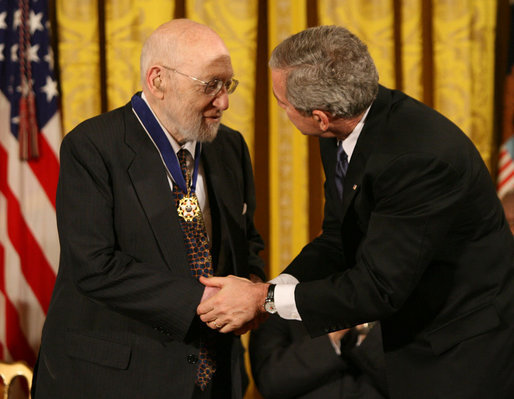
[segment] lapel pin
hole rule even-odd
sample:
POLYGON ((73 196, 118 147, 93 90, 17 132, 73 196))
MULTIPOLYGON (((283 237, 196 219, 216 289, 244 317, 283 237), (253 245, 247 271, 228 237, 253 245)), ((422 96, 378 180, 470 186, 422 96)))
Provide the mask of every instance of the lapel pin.
POLYGON ((352 188, 353 188, 354 192, 357 188, 357 186, 355 183, 352 188))

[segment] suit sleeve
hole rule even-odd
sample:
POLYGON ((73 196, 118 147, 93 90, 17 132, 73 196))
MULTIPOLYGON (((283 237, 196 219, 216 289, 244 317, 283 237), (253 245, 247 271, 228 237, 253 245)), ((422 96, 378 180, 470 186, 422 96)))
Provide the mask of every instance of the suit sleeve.
POLYGON ((287 321, 276 316, 272 316, 256 330, 251 333, 250 344, 249 348, 253 375, 256 385, 265 398, 269 399, 278 398, 282 399, 293 398, 306 393, 322 385, 331 380, 340 378, 342 374, 348 367, 346 361, 335 353, 327 335, 312 339, 306 332, 293 334, 291 326, 300 326, 298 322, 292 321, 287 321))
MULTIPOLYGON (((112 159, 105 159, 105 153, 100 151, 88 135, 83 131, 70 133, 63 141, 60 154, 61 166, 57 197, 57 213, 61 250, 61 267, 69 269, 62 275, 71 277, 77 289, 88 299, 159 330, 174 339, 183 340, 195 315, 195 310, 203 291, 203 287, 192 279, 170 271, 167 265, 156 256, 151 260, 139 259, 120 248, 115 231, 115 214, 121 212, 115 205, 120 199, 115 199, 113 191, 113 177, 110 170, 112 159)), ((150 237, 142 237, 143 233, 136 231, 134 236, 140 239, 154 239, 150 237)), ((131 218, 126 212, 122 217, 131 218)))
MULTIPOLYGON (((356 263, 348 269, 324 279, 302 283, 296 287, 295 296, 298 311, 312 336, 347 327, 363 322, 383 319, 395 313, 401 307, 417 286, 424 272, 442 243, 452 223, 463 194, 463 180, 457 171, 449 164, 429 154, 405 154, 394 159, 375 176, 371 186, 375 203, 371 210, 364 237, 357 250, 356 263)), ((347 234, 357 234, 358 225, 352 225, 351 230, 342 230, 347 234)))

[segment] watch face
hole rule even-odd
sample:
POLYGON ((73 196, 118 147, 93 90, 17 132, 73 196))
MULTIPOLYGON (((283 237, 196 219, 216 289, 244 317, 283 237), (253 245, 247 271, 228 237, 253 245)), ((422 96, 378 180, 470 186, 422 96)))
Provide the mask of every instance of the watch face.
POLYGON ((265 302, 264 307, 264 308, 268 313, 273 314, 277 312, 274 302, 268 301, 270 302, 265 302))

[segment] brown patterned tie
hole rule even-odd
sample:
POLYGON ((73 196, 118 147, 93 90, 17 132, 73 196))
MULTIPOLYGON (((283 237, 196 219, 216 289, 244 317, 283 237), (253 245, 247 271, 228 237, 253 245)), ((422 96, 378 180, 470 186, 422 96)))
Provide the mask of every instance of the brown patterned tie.
MULTIPOLYGON (((199 215, 186 221, 183 217, 179 217, 180 223, 184 236, 188 260, 192 275, 196 278, 202 276, 209 277, 213 276, 213 268, 207 233, 201 211, 197 214, 199 215)), ((201 342, 199 357, 199 361, 195 383, 199 386, 201 390, 204 390, 212 378, 216 370, 214 345, 209 344, 207 340, 201 342)), ((180 166, 189 191, 191 175, 187 166, 187 158, 191 156, 187 149, 181 149, 177 154, 180 166)), ((185 193, 179 188, 177 184, 173 184, 173 192, 176 206, 179 207, 179 201, 187 195, 191 197, 196 197, 196 193, 185 193)))

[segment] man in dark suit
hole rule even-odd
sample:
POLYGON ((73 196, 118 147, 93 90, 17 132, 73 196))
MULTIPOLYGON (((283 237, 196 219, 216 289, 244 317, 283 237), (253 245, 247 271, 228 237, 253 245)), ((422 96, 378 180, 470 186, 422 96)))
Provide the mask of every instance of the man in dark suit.
POLYGON ((270 317, 251 333, 249 349, 253 375, 255 383, 265 399, 316 399, 320 398, 343 399, 349 398, 372 399, 386 399, 386 389, 382 344, 379 324, 360 325, 351 329, 339 330, 315 338, 311 338, 301 321, 283 319, 276 314, 270 317))
POLYGON ((381 321, 388 387, 391 398, 441 399, 454 398, 513 398, 514 392, 514 241, 488 171, 475 147, 460 129, 442 115, 402 93, 379 86, 377 72, 365 45, 345 28, 321 25, 291 36, 275 49, 270 62, 274 93, 279 104, 302 133, 319 137, 325 176, 325 210, 322 235, 307 245, 278 278, 277 285, 255 284, 232 277, 201 279, 202 283, 223 289, 197 308, 202 320, 218 319, 226 332, 239 328, 257 312, 263 312, 263 302, 269 311, 276 309, 282 318, 301 319, 312 337, 373 320, 381 321), (233 299, 242 288, 248 300, 233 299))
MULTIPOLYGON (((206 327, 196 316, 196 306, 214 291, 197 282, 198 275, 238 275, 256 280, 264 278, 258 253, 264 245, 252 222, 255 206, 252 170, 248 150, 240 133, 219 124, 223 111, 228 108, 228 96, 237 86, 228 52, 220 37, 208 27, 186 20, 174 20, 159 27, 144 44, 141 57, 143 94, 139 93, 125 106, 82 123, 64 138, 61 148, 61 168, 57 197, 57 214, 61 248, 61 261, 53 296, 43 331, 41 349, 35 372, 33 395, 35 399, 106 398, 241 398, 246 387, 240 337, 221 334, 206 327)), ((212 326, 222 327, 213 320, 212 326)))

